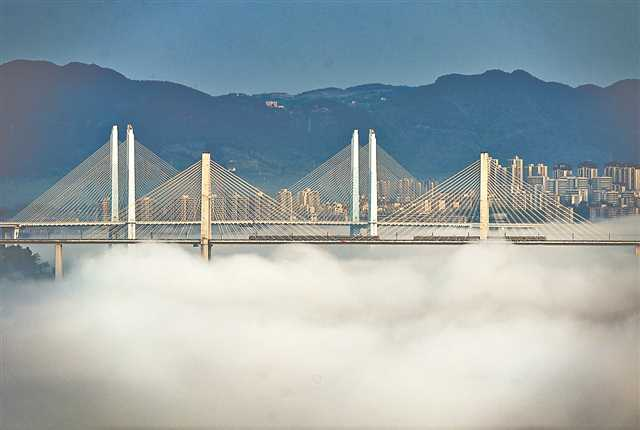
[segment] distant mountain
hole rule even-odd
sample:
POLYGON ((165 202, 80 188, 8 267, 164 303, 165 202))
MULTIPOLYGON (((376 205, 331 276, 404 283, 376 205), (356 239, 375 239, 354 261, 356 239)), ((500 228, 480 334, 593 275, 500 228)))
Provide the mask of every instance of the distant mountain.
POLYGON ((640 79, 623 80, 603 89, 592 84, 575 88, 559 83, 545 82, 520 69, 509 73, 497 70, 469 76, 453 74, 440 77, 432 84, 416 87, 370 84, 347 88, 325 88, 292 95, 286 93, 210 95, 176 83, 130 80, 118 72, 98 66, 76 63, 59 66, 49 62, 17 60, 0 65, 0 208, 12 208, 23 204, 106 142, 112 124, 118 124, 123 131, 127 123, 134 124, 137 139, 180 169, 196 161, 203 150, 210 150, 216 160, 235 167, 240 175, 270 191, 286 186, 348 143, 352 129, 376 129, 379 144, 419 178, 444 176, 461 168, 485 149, 495 157, 506 158, 518 153, 527 162, 576 162, 587 159, 602 163, 613 159, 640 163, 640 79), (275 100, 284 108, 268 108, 265 101, 275 100))

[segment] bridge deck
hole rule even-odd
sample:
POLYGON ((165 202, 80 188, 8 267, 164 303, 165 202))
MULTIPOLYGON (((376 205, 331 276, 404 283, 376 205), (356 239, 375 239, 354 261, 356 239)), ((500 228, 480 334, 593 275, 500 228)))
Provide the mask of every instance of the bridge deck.
MULTIPOLYGON (((215 240, 211 242, 211 246, 226 245, 262 245, 303 244, 326 245, 464 245, 485 243, 490 244, 509 244, 535 246, 640 246, 640 240, 508 240, 496 238, 485 241, 469 240, 464 239, 455 240, 408 240, 400 239, 396 240, 378 239, 342 239, 338 240, 326 239, 305 239, 295 240, 277 239, 273 240, 263 239, 231 239, 215 240)), ((0 245, 41 245, 62 243, 67 244, 103 245, 108 244, 116 245, 137 244, 170 244, 200 246, 200 241, 196 239, 165 239, 153 240, 145 239, 135 240, 111 239, 0 239, 0 245)))

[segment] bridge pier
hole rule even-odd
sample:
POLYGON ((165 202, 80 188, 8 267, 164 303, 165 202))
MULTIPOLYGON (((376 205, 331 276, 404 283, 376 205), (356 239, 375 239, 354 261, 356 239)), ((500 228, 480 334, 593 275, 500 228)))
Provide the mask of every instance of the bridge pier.
POLYGON ((211 225, 211 186, 210 163, 210 153, 203 153, 201 163, 201 213, 200 238, 201 256, 206 261, 210 261, 211 257, 211 245, 210 243, 212 234, 211 225))
POLYGON ((63 264, 63 257, 62 242, 56 242, 55 247, 54 267, 55 275, 55 281, 61 281, 64 275, 63 264))
POLYGON ((640 244, 636 244, 635 247, 635 255, 638 257, 640 257, 640 244))
POLYGON ((13 231, 13 238, 14 240, 18 240, 20 237, 20 228, 16 226, 13 231))
POLYGON ((374 237, 378 237, 377 214, 377 159, 376 148, 377 146, 375 132, 372 128, 369 131, 369 174, 370 182, 369 205, 369 236, 374 237))

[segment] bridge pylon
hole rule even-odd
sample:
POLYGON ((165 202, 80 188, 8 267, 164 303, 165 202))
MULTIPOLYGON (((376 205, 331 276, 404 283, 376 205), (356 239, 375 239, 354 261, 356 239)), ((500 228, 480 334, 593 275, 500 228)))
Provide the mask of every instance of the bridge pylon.
POLYGON ((210 153, 203 153, 201 163, 201 214, 200 237, 201 256, 208 262, 211 258, 211 238, 212 234, 211 225, 211 172, 210 153))
POLYGON ((489 212, 488 193, 489 165, 490 161, 489 154, 483 151, 480 155, 480 184, 479 207, 480 205, 479 228, 480 232, 479 235, 481 240, 485 240, 488 238, 489 228, 489 212))
POLYGON ((375 132, 372 128, 369 131, 369 176, 370 180, 369 205, 369 236, 374 237, 378 237, 377 212, 377 156, 376 152, 377 146, 375 132))
POLYGON ((135 139, 132 125, 128 124, 127 129, 126 142, 127 146, 128 160, 128 201, 127 222, 128 240, 136 240, 136 191, 135 156, 135 139))
POLYGON ((358 130, 354 129, 351 141, 351 173, 352 191, 350 235, 354 236, 358 234, 360 230, 359 221, 360 223, 360 213, 359 215, 360 207, 360 195, 359 172, 359 137, 358 130))
POLYGON ((118 147, 119 143, 118 138, 118 129, 117 125, 113 125, 110 137, 111 161, 111 222, 119 222, 119 184, 118 147))

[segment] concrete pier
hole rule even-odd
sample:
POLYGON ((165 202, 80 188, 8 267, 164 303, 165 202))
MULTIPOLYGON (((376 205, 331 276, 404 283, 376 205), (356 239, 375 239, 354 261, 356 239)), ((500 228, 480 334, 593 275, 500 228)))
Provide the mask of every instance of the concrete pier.
POLYGON ((636 244, 638 245, 635 245, 635 255, 638 257, 640 257, 640 244, 636 244))
POLYGON ((211 196, 210 153, 203 153, 201 163, 202 167, 201 172, 201 214, 200 237, 201 256, 206 261, 210 261, 211 257, 211 247, 210 243, 211 239, 211 196))
POLYGON ((369 205, 369 236, 374 237, 378 236, 377 215, 377 153, 377 146, 375 132, 372 128, 369 131, 369 174, 370 182, 369 205))
POLYGON ((63 260, 63 246, 61 242, 57 242, 55 245, 55 256, 54 260, 55 280, 60 281, 64 278, 63 260))

